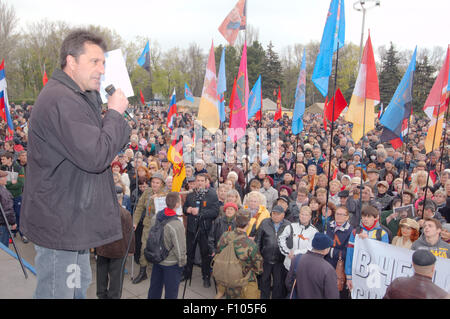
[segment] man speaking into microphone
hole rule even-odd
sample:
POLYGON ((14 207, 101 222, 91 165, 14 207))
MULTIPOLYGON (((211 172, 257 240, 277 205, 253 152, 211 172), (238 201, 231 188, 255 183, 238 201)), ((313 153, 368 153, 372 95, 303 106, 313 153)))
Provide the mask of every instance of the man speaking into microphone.
POLYGON ((92 277, 88 250, 123 238, 118 203, 110 165, 115 156, 129 140, 130 128, 123 116, 128 106, 128 100, 119 88, 108 100, 108 109, 102 119, 101 113, 100 80, 104 71, 106 44, 102 38, 88 31, 76 30, 69 34, 62 43, 60 58, 61 69, 56 69, 51 78, 40 93, 32 110, 29 127, 28 161, 22 208, 22 222, 23 232, 35 245, 36 252, 35 265, 37 276, 37 286, 34 294, 34 298, 86 298, 86 293, 92 277))

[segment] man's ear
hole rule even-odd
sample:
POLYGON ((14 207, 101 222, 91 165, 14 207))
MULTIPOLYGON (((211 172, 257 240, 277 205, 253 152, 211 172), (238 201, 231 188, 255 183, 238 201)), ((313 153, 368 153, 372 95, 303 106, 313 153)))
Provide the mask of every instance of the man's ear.
POLYGON ((66 65, 72 72, 75 68, 75 66, 77 62, 75 57, 71 55, 67 55, 66 60, 66 65))

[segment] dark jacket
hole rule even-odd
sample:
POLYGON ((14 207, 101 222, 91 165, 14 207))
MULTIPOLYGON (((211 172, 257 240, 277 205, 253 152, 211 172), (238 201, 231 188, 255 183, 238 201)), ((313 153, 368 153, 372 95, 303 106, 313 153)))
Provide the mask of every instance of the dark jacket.
POLYGON ((216 193, 213 189, 209 188, 205 194, 200 199, 197 192, 195 191, 187 195, 186 200, 183 206, 183 212, 187 217, 187 231, 190 232, 195 233, 199 230, 207 233, 208 235, 212 226, 212 223, 219 213, 219 201, 216 193), (200 206, 199 214, 195 216, 191 214, 186 213, 186 210, 190 207, 198 207, 200 206))
MULTIPOLYGON (((10 226, 15 224, 16 223, 15 212, 13 206, 13 198, 11 194, 4 186, 0 186, 0 201, 6 216, 8 223, 10 226)), ((0 225, 6 225, 5 220, 4 222, 3 214, 0 214, 0 225)))
POLYGON ((257 231, 255 241, 257 245, 265 263, 273 264, 280 263, 284 263, 285 256, 281 254, 278 242, 279 237, 287 226, 290 225, 290 222, 284 219, 283 219, 277 233, 274 224, 271 218, 267 218, 262 221, 260 226, 257 231))
POLYGON ((220 239, 223 233, 227 231, 231 231, 235 230, 236 226, 235 218, 234 217, 230 219, 224 215, 224 216, 216 218, 213 223, 208 238, 208 245, 210 254, 219 252, 217 246, 220 239))
POLYGON ((297 290, 297 295, 299 299, 339 299, 339 293, 337 285, 337 277, 335 269, 325 260, 323 255, 310 251, 302 256, 298 264, 296 272, 297 290))
POLYGON ((450 296, 447 292, 436 285, 432 282, 431 278, 423 276, 415 273, 412 277, 404 277, 396 278, 389 286, 386 291, 385 295, 382 299, 439 299, 450 298, 450 296))
POLYGON ((131 240, 129 253, 134 255, 135 249, 135 238, 131 214, 126 209, 122 207, 120 210, 121 223, 123 238, 112 243, 101 246, 96 248, 97 255, 102 256, 108 258, 124 258, 128 248, 128 244, 131 236, 131 240), (133 232, 133 234, 130 233, 133 232))
POLYGON ((347 251, 347 247, 349 240, 351 234, 353 229, 349 222, 344 223, 344 224, 338 228, 335 221, 331 221, 328 225, 326 233, 333 241, 333 245, 330 251, 330 253, 325 256, 325 260, 327 260, 335 269, 338 262, 340 253, 345 264, 347 251))
POLYGON ((81 250, 104 245, 122 238, 119 209, 110 163, 129 140, 130 128, 123 116, 115 110, 108 110, 102 119, 100 115, 101 98, 97 91, 82 92, 76 83, 64 72, 57 69, 38 97, 32 111, 29 126, 28 160, 21 214, 21 230, 33 243, 50 249, 81 250))

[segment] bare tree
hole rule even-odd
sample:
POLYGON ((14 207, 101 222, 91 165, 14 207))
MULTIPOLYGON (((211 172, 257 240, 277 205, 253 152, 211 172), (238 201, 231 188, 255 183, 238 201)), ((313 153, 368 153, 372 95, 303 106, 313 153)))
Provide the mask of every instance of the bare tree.
POLYGON ((16 31, 19 19, 17 18, 16 13, 14 7, 8 5, 0 0, 0 44, 1 42, 0 51, 0 59, 10 60, 8 59, 13 56, 16 49, 16 45, 15 44, 19 37, 19 35, 16 31))

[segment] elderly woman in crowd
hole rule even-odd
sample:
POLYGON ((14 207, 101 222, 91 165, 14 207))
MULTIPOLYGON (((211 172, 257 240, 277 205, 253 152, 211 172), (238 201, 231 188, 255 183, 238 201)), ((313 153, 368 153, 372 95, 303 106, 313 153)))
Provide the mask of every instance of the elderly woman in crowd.
POLYGON ((251 218, 247 230, 247 235, 252 238, 256 235, 256 231, 257 231, 262 221, 266 218, 270 218, 270 213, 266 207, 266 200, 265 196, 258 191, 253 191, 248 194, 246 200, 243 204, 245 209, 246 209, 250 212, 251 218))

